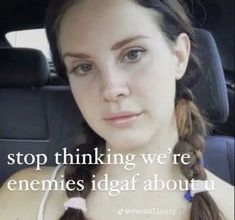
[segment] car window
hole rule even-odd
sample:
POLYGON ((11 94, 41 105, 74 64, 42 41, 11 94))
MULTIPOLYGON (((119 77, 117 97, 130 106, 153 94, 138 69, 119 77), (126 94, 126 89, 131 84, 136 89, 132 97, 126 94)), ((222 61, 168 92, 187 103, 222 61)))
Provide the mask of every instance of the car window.
POLYGON ((6 34, 6 37, 10 44, 14 47, 34 48, 35 49, 41 50, 48 59, 49 60, 51 60, 49 46, 46 36, 45 30, 43 29, 32 29, 30 30, 25 30, 10 32, 6 34))

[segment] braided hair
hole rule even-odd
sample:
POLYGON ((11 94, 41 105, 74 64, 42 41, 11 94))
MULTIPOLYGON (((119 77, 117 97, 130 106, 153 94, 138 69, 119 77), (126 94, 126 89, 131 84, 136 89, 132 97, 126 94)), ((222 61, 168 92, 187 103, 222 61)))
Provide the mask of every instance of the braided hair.
MULTIPOLYGON (((91 190, 92 184, 91 186, 92 177, 98 170, 99 166, 95 164, 89 164, 87 162, 83 164, 69 165, 66 166, 64 175, 65 177, 65 182, 72 181, 76 182, 80 180, 83 180, 84 189, 82 190, 72 189, 74 190, 69 190, 70 187, 67 187, 66 194, 68 198, 79 197, 86 199, 89 194, 91 190)), ((72 155, 76 155, 75 154, 79 148, 79 157, 85 153, 91 155, 94 159, 94 148, 98 146, 99 152, 97 153, 104 154, 105 152, 105 141, 101 138, 92 130, 90 128, 85 121, 82 123, 83 131, 86 135, 86 142, 74 147, 73 150, 72 155)), ((87 220, 82 210, 70 208, 68 208, 61 217, 60 220, 87 220)))
MULTIPOLYGON (((201 162, 203 159, 203 155, 205 148, 204 137, 206 133, 205 121, 196 105, 194 103, 192 94, 189 89, 184 89, 186 90, 181 90, 181 97, 177 97, 175 110, 177 126, 178 127, 179 139, 174 148, 174 154, 182 155, 186 153, 190 155, 190 161, 188 165, 182 164, 178 157, 178 161, 182 173, 187 179, 190 183, 193 179, 196 180, 207 180, 207 175, 203 165, 201 162)), ((190 220, 197 220, 206 219, 210 220, 214 219, 218 220, 223 219, 223 215, 219 210, 216 204, 208 192, 200 192, 202 193, 195 194, 192 200, 192 206, 190 214, 190 220)))

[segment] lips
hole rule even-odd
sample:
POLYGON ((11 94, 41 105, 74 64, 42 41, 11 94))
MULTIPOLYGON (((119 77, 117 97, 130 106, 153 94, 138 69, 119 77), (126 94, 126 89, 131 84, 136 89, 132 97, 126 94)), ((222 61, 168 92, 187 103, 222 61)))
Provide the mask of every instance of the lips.
POLYGON ((143 112, 120 112, 118 113, 113 113, 109 114, 104 117, 104 120, 109 126, 120 129, 121 128, 127 128, 133 125, 133 124, 137 119, 143 112))
POLYGON ((113 113, 109 114, 104 117, 104 120, 108 121, 123 120, 134 117, 138 116, 142 113, 128 112, 120 112, 118 113, 113 113))

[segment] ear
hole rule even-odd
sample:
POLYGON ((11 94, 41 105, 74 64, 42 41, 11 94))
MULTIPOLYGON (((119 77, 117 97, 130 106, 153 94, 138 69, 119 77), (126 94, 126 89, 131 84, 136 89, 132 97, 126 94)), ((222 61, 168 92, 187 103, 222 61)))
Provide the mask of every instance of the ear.
POLYGON ((190 54, 191 46, 190 40, 187 34, 185 33, 181 33, 177 38, 176 43, 174 46, 174 52, 176 59, 176 69, 175 74, 176 72, 175 79, 177 80, 181 79, 185 73, 187 68, 190 54))

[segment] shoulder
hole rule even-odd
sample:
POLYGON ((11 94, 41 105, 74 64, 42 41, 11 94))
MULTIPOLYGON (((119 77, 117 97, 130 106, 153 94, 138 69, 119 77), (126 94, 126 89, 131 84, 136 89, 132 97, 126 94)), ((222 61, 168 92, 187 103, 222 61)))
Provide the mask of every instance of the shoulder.
POLYGON ((0 188, 0 200, 2 196, 1 195, 6 192, 11 191, 9 188, 9 183, 14 181, 16 182, 23 181, 27 181, 29 182, 35 180, 40 180, 47 178, 47 180, 52 173, 55 168, 56 167, 44 167, 40 170, 36 171, 35 168, 31 167, 29 168, 23 169, 15 173, 7 179, 4 183, 0 188))
POLYGON ((10 190, 9 186, 12 184, 17 183, 19 183, 19 181, 26 181, 30 182, 36 180, 41 180, 49 177, 55 168, 56 167, 44 167, 40 170, 35 170, 32 166, 31 168, 27 168, 19 171, 15 173, 6 180, 3 185, 0 189, 0 195, 6 191, 12 191, 14 190, 10 190))
POLYGON ((31 181, 29 180, 38 179, 44 179, 42 178, 46 177, 52 173, 55 168, 56 167, 44 167, 40 170, 35 170, 34 166, 29 168, 23 169, 15 173, 7 179, 3 185, 3 187, 11 180, 23 180, 25 179, 31 181))
POLYGON ((19 190, 19 185, 20 181, 24 181, 23 182, 24 187, 27 183, 31 183, 33 181, 40 181, 44 179, 50 179, 51 174, 52 174, 55 167, 45 167, 41 170, 36 172, 34 168, 28 168, 17 172, 8 179, 3 185, 0 189, 0 215, 5 219, 27 219, 26 214, 27 212, 31 212, 32 216, 34 216, 38 206, 39 205, 43 195, 43 192, 39 190, 35 191, 31 190, 19 190), (14 213, 12 211, 14 206, 14 213))
POLYGON ((214 190, 210 191, 210 195, 212 196, 219 208, 227 219, 229 220, 233 220, 234 218, 234 186, 231 185, 221 179, 210 172, 211 171, 206 170, 207 176, 208 176, 208 180, 213 182, 214 184, 214 190))

